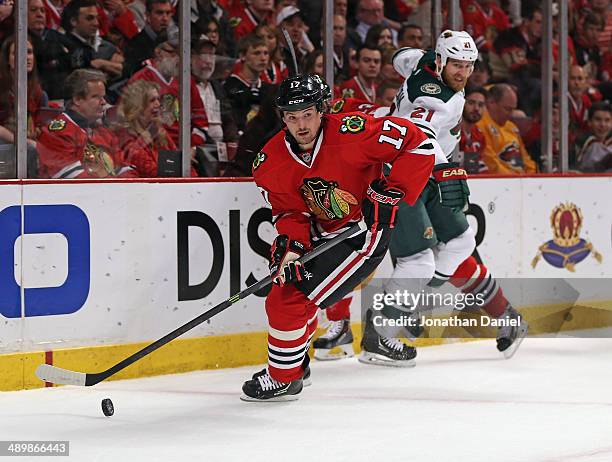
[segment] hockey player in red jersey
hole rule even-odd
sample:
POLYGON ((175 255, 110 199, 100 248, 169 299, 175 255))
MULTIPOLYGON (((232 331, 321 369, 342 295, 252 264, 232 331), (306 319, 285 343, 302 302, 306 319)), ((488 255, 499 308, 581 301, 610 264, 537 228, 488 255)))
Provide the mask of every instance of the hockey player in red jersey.
POLYGON ((309 372, 307 351, 315 331, 318 308, 325 308, 341 299, 368 276, 382 260, 387 250, 398 205, 402 199, 412 204, 422 191, 432 172, 435 153, 441 149, 435 140, 430 140, 409 121, 392 117, 375 119, 364 114, 354 113, 335 115, 323 114, 324 93, 318 80, 309 75, 286 78, 280 86, 277 101, 286 128, 275 135, 255 158, 253 165, 253 176, 264 197, 272 207, 273 219, 278 235, 272 244, 270 270, 274 283, 265 303, 268 320, 268 366, 244 383, 242 399, 248 401, 284 401, 297 399, 302 389, 304 375, 309 372), (320 257, 303 265, 297 260, 311 248, 343 231, 353 223, 361 220, 365 222, 367 229, 340 243, 320 257), (394 167, 391 175, 383 181, 382 170, 384 163, 391 163, 394 167))

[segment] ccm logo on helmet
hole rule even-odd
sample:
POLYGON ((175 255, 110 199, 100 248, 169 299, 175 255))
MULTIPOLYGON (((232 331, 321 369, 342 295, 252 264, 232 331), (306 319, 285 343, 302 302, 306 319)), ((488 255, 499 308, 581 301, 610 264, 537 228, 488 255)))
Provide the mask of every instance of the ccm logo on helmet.
POLYGON ((453 169, 451 170, 443 171, 442 176, 444 178, 454 176, 467 176, 467 174, 466 170, 462 169, 453 169))
POLYGON ((303 100, 305 99, 299 99, 297 100, 289 101, 289 105, 293 104, 297 104, 305 101, 303 100))
POLYGON ((374 201, 384 204, 388 204, 395 205, 402 199, 400 198, 395 198, 376 192, 369 186, 366 194, 374 201))

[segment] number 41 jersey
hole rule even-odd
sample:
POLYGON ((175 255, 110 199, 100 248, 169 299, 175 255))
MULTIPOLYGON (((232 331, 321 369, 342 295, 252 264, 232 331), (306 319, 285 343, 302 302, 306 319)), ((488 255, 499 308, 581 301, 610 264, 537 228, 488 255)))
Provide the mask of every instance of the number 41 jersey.
POLYGON ((435 54, 432 50, 425 53, 421 50, 415 49, 405 49, 398 52, 394 58, 393 64, 396 70, 407 79, 397 93, 395 101, 395 108, 391 115, 410 120, 428 136, 436 139, 440 145, 445 156, 450 159, 453 151, 460 141, 461 133, 461 121, 464 104, 464 91, 456 92, 444 83, 435 71, 435 54), (420 57, 414 68, 415 61, 420 57))
POLYGON ((309 246, 313 234, 321 236, 340 230, 349 222, 361 219, 361 206, 369 184, 374 180, 381 177, 383 163, 393 163, 393 171, 387 179, 389 185, 405 191, 405 201, 411 204, 415 202, 428 180, 434 164, 434 151, 439 149, 438 144, 430 140, 409 121, 395 117, 377 118, 360 113, 347 113, 323 116, 322 125, 311 152, 300 152, 286 130, 281 130, 267 143, 256 157, 253 164, 253 176, 264 197, 271 206, 277 231, 309 246))

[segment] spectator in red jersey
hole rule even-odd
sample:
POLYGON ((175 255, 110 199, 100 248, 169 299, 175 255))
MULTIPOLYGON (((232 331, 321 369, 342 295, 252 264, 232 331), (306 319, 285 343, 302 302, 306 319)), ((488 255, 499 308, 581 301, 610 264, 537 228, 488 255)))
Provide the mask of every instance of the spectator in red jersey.
POLYGON ((238 41, 255 30, 259 23, 273 24, 274 16, 274 0, 246 0, 245 4, 240 6, 235 10, 230 18, 230 24, 233 28, 236 41, 238 41))
POLYGON ((61 29, 61 17, 63 10, 68 3, 70 3, 70 0, 44 0, 45 4, 46 14, 46 27, 53 30, 57 30, 61 29))
POLYGON ((594 104, 589 110, 589 131, 578 138, 570 155, 570 166, 582 172, 588 172, 607 173, 612 172, 612 108, 609 103, 605 103, 599 102, 594 104))
POLYGON ((466 31, 472 36, 480 51, 489 51, 498 33, 511 27, 508 15, 506 14, 496 1, 484 0, 461 0, 460 4, 466 31))
POLYGON ((358 71, 356 76, 343 83, 340 87, 341 94, 343 98, 355 98, 367 101, 373 103, 376 97, 376 80, 380 72, 381 67, 382 55, 380 49, 363 46, 357 52, 356 56, 358 71))
POLYGON ((105 105, 105 75, 97 70, 79 69, 70 74, 66 81, 67 93, 70 96, 66 111, 50 122, 42 131, 37 146, 40 156, 40 170, 42 178, 55 178, 59 179, 80 178, 131 177, 137 176, 135 170, 123 162, 123 155, 115 135, 101 124, 105 105))
POLYGON ((466 170, 470 174, 484 173, 488 172, 488 168, 483 159, 483 154, 486 144, 485 138, 483 134, 476 124, 481 120, 486 109, 486 90, 481 87, 467 87, 465 93, 465 102, 461 125, 461 138, 459 148, 459 162, 466 170))
POLYGON ((398 47, 407 47, 414 48, 423 49, 423 30, 421 26, 414 24, 404 24, 398 33, 398 47))
POLYGON ((263 81, 277 86, 282 80, 288 76, 288 69, 283 59, 281 43, 281 35, 279 30, 272 26, 262 23, 257 26, 254 31, 255 35, 265 40, 270 57, 268 66, 261 75, 263 81))
POLYGON ((170 0, 146 0, 146 23, 143 29, 138 34, 128 41, 125 52, 126 60, 124 67, 124 76, 129 77, 142 67, 144 62, 148 59, 152 58, 155 47, 158 42, 157 38, 159 34, 164 33, 168 34, 175 31, 176 27, 172 21, 172 17, 174 9, 170 0))
MULTIPOLYGON (((118 125, 115 131, 122 149, 124 163, 132 165, 136 171, 139 177, 158 177, 158 156, 160 150, 177 150, 176 145, 164 128, 161 119, 161 106, 159 90, 156 83, 144 80, 138 80, 125 87, 118 109, 119 119, 118 125)), ((191 176, 197 176, 194 169, 191 176)))
POLYGON ((213 156, 220 160, 227 158, 231 160, 235 152, 237 137, 238 139, 236 124, 232 116, 231 105, 221 83, 216 80, 211 80, 215 67, 215 46, 206 35, 202 35, 192 42, 191 55, 191 70, 192 74, 191 89, 191 108, 192 146, 205 144, 205 149, 213 156))

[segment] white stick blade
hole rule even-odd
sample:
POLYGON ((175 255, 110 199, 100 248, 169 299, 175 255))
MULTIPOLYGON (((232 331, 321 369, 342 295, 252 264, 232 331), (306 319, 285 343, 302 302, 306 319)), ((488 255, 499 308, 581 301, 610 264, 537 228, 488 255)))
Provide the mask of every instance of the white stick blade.
POLYGON ((86 374, 84 373, 71 371, 46 364, 40 364, 35 372, 36 376, 43 381, 58 384, 85 386, 86 382, 86 374))

